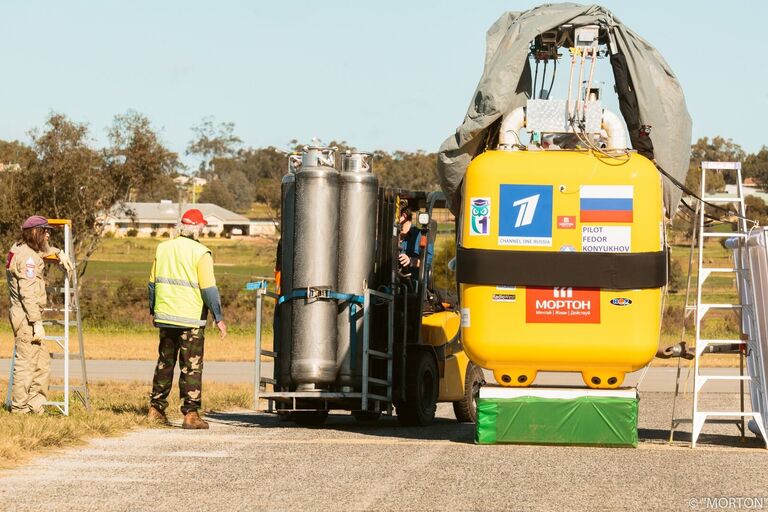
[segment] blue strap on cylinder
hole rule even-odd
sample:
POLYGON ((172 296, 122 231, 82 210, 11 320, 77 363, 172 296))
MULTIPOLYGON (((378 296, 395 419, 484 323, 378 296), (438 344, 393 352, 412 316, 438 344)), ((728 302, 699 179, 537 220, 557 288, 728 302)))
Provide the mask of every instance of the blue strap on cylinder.
POLYGON ((348 293, 341 293, 333 290, 325 289, 321 289, 309 287, 295 289, 279 298, 278 305, 284 302, 302 298, 317 299, 327 299, 336 300, 340 302, 349 302, 350 342, 350 350, 351 366, 354 370, 356 358, 357 332, 355 320, 356 308, 362 311, 364 302, 364 296, 348 293))
POLYGON ((361 295, 337 292, 329 289, 321 289, 309 287, 310 288, 301 288, 295 289, 279 298, 278 304, 282 304, 284 302, 300 298, 319 299, 326 299, 337 300, 343 302, 347 301, 358 305, 362 305, 364 301, 364 297, 361 295))

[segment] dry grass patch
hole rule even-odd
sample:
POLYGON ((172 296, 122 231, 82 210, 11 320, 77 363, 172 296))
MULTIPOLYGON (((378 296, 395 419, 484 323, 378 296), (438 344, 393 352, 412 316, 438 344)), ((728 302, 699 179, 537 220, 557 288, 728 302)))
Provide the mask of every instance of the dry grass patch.
MULTIPOLYGON (((158 335, 156 331, 115 333, 93 332, 85 331, 84 336, 85 354, 88 359, 130 360, 156 360, 158 356, 158 335)), ((230 334, 223 340, 219 339, 218 330, 206 328, 205 361, 254 361, 254 335, 230 334)), ((13 350, 13 338, 10 331, 0 331, 0 358, 10 358, 13 350)), ((265 349, 271 349, 271 335, 265 334, 262 343, 265 349)), ((70 340, 72 353, 78 352, 75 336, 70 340)))
MULTIPOLYGON (((19 465, 32 456, 53 449, 80 444, 93 437, 114 436, 131 429, 155 426, 148 423, 145 418, 147 412, 150 387, 148 384, 101 381, 90 386, 92 413, 87 413, 80 403, 73 399, 70 405, 70 416, 66 418, 53 409, 41 416, 27 415, 14 415, 0 408, 0 468, 8 468, 19 465)), ((247 385, 234 385, 205 382, 203 390, 203 406, 206 411, 252 407, 252 389, 247 385)), ((178 392, 175 385, 167 412, 171 420, 180 419, 178 392)), ((7 379, 0 379, 0 390, 6 391, 8 383, 7 379)))

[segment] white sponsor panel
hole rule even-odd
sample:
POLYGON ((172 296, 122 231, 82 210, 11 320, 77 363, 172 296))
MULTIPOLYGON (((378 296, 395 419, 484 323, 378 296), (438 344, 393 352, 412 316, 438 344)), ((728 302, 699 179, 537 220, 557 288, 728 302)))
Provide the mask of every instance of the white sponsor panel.
POLYGON ((582 252, 619 253, 627 253, 631 252, 631 226, 582 226, 582 252))
POLYGON ((470 309, 468 308, 462 308, 461 311, 461 327, 464 328, 469 328, 471 325, 470 313, 470 309))
POLYGON ((498 239, 498 245, 503 246, 509 245, 510 246, 552 246, 552 237, 528 237, 506 236, 500 236, 498 239))
POLYGON ((580 188, 580 197, 583 198, 606 199, 614 199, 618 198, 629 199, 633 199, 633 186, 629 185, 582 185, 580 188))

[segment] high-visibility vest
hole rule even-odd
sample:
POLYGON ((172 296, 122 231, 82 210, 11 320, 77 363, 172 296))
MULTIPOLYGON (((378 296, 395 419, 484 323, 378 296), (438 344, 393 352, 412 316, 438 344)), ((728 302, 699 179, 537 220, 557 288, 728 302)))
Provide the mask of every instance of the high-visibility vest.
POLYGON ((203 255, 211 251, 205 246, 194 240, 181 236, 172 240, 163 242, 157 247, 155 263, 155 293, 154 320, 159 323, 184 327, 205 327, 207 319, 202 316, 204 305, 198 281, 198 264, 203 255))

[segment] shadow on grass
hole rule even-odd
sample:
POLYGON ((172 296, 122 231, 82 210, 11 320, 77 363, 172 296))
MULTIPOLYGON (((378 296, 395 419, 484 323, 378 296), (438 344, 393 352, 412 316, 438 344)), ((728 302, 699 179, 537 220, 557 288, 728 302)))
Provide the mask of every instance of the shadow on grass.
POLYGON ((127 403, 117 404, 111 404, 105 408, 108 411, 115 414, 130 414, 142 416, 146 416, 148 412, 148 405, 145 404, 143 405, 127 403))

